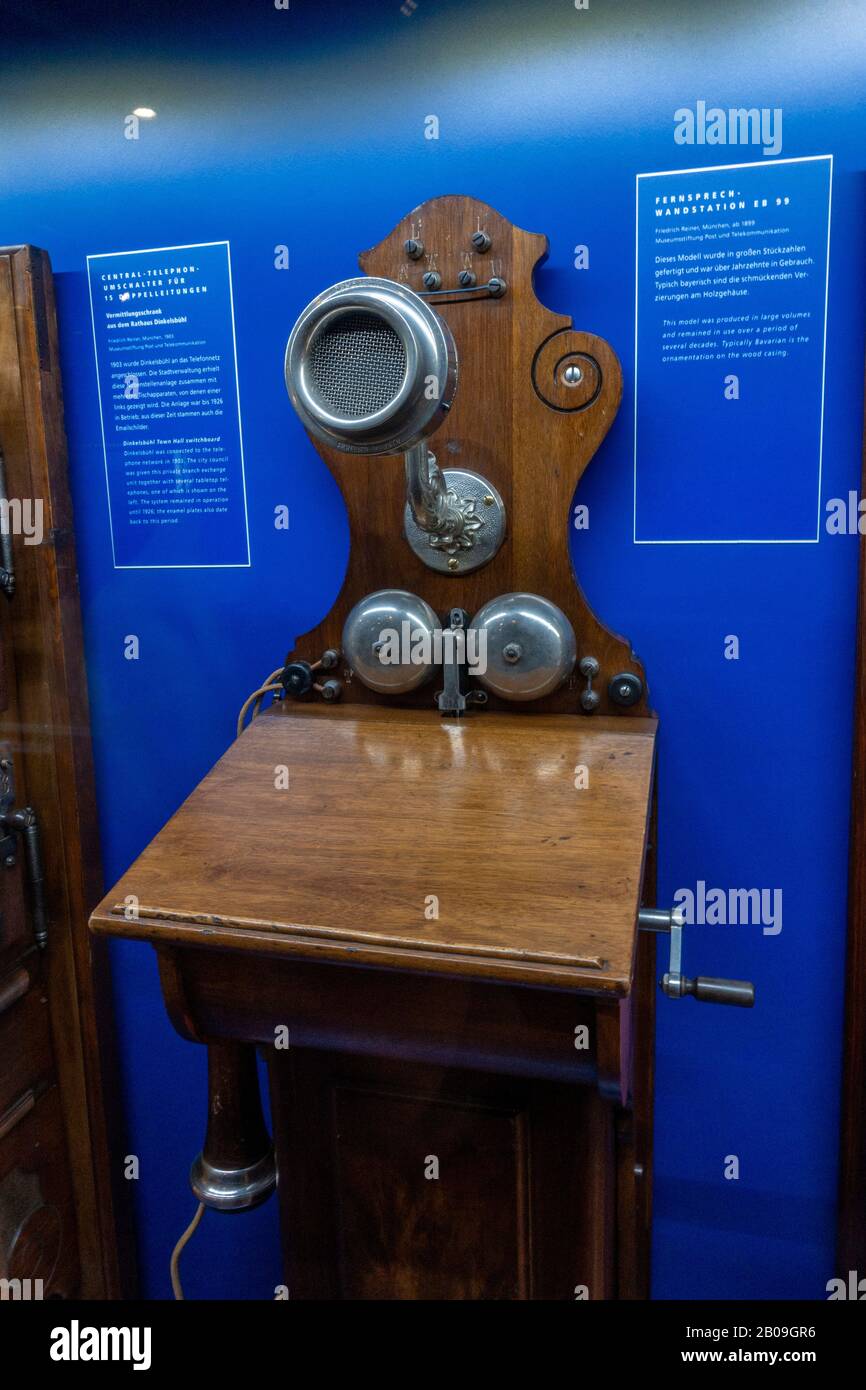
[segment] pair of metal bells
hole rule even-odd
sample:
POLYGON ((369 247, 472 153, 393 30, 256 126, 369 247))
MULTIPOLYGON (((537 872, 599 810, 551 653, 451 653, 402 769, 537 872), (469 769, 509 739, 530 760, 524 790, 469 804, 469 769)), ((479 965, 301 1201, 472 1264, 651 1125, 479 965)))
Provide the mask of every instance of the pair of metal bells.
MULTIPOLYGON (((510 701, 527 701, 543 697, 560 687, 573 671, 576 660, 576 638, 570 621, 554 603, 537 595, 523 592, 504 595, 486 603, 469 623, 465 636, 465 657, 469 673, 488 690, 510 701)), ((364 685, 381 694, 405 694, 425 684, 448 657, 449 643, 454 644, 453 632, 442 628, 436 613, 423 599, 405 590, 387 589, 368 595, 353 608, 345 622, 342 640, 343 656, 364 685)))

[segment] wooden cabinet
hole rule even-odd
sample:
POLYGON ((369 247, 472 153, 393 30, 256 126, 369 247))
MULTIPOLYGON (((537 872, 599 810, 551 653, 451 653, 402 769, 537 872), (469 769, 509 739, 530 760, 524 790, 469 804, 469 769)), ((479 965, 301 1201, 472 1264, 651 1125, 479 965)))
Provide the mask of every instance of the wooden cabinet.
POLYGON ((0 554, 0 1104, 0 1279, 24 1281, 8 1295, 41 1296, 102 1297, 131 1288, 128 1247, 117 1232, 126 1230, 115 1109, 111 1101, 105 951, 86 932, 86 918, 101 889, 84 659, 65 446, 52 276, 47 254, 31 246, 0 248, 0 448, 2 452, 4 545, 0 554), (28 856, 21 824, 12 824, 27 809, 28 835, 38 826, 38 865, 28 856))
POLYGON ((654 720, 496 714, 455 722, 417 711, 284 706, 255 720, 107 897, 91 919, 95 931, 149 940, 157 947, 167 1004, 176 1027, 189 1039, 259 1045, 269 1062, 288 1288, 299 1298, 555 1298, 637 1296, 645 1289, 650 1169, 649 1080, 652 980, 644 981, 641 1013, 637 1014, 637 915, 644 879, 656 726, 654 720), (589 789, 574 789, 575 764, 589 768, 589 789), (288 767, 288 788, 274 773, 288 767))

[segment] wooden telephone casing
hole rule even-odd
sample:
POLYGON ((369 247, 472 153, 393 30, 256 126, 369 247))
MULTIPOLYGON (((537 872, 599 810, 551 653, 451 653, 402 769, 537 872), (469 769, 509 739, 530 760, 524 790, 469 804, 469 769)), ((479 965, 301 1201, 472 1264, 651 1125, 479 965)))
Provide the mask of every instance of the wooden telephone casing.
MULTIPOLYGON (((622 395, 622 370, 613 349, 598 336, 572 328, 570 317, 551 312, 535 297, 534 268, 547 257, 548 238, 516 228, 495 210, 474 199, 453 195, 433 199, 406 216, 382 242, 358 258, 365 274, 392 279, 422 293, 424 272, 437 270, 446 289, 456 286, 459 271, 471 269, 480 285, 494 275, 507 281, 503 298, 434 296, 430 302, 447 320, 458 350, 458 386, 454 406, 429 442, 441 468, 464 467, 484 476, 502 495, 507 515, 507 538, 496 555, 485 567, 465 575, 436 573, 414 554, 402 535, 405 483, 401 459, 345 454, 313 441, 336 478, 346 504, 350 529, 350 559, 338 599, 321 624, 298 640, 291 658, 315 661, 325 648, 339 648, 344 620, 356 602, 378 589, 401 587, 424 598, 438 614, 459 605, 472 616, 490 599, 518 590, 539 594, 556 603, 570 619, 577 635, 577 657, 594 656, 602 667, 593 687, 600 697, 597 713, 617 712, 607 696, 610 678, 623 671, 633 672, 643 680, 644 693, 630 714, 649 712, 644 673, 627 640, 612 633, 595 617, 574 577, 568 548, 571 504, 577 482, 614 420, 622 395), (584 378, 576 388, 562 384, 563 371, 571 362, 579 362, 584 378), (492 238, 489 252, 475 252, 470 237, 482 229, 492 238), (403 247, 410 237, 424 244, 424 257, 410 260, 403 247)), ((525 707, 532 714, 577 709, 575 693, 584 684, 577 670, 563 688, 525 707)), ((343 694, 351 702, 376 702, 382 698, 354 679, 343 694)), ((430 709, 429 686, 397 698, 397 703, 430 709)), ((489 708, 519 709, 492 693, 489 708)))

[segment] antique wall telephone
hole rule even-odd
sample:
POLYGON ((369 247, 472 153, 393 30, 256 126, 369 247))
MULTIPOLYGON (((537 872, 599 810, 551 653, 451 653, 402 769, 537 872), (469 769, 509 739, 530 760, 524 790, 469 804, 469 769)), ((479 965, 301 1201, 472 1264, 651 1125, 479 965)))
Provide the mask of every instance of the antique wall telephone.
MULTIPOLYGON (((454 288, 443 288, 439 271, 426 271, 417 290, 379 276, 347 280, 323 292, 301 313, 288 342, 285 371, 288 395, 313 438, 341 453, 374 457, 404 453, 406 503, 399 520, 406 543, 423 565, 437 573, 461 578, 491 563, 507 537, 506 503, 494 482, 469 467, 442 468, 426 442, 444 422, 454 402, 459 374, 457 347, 446 319, 431 304, 473 303, 472 295, 504 300, 508 282, 495 275, 479 286, 474 270, 463 269, 454 288)), ((520 591, 491 598, 473 616, 468 632, 485 651, 485 662, 476 662, 481 688, 464 689, 465 658, 445 663, 445 687, 436 698, 441 713, 462 714, 468 703, 483 706, 490 692, 507 701, 535 700, 554 692, 573 676, 577 644, 570 620, 556 604, 540 595, 520 591)), ((344 623, 340 653, 331 648, 323 655, 326 670, 342 660, 367 688, 380 695, 406 695, 429 682, 438 663, 421 659, 384 660, 382 630, 410 634, 403 647, 433 651, 440 620, 425 598, 392 587, 364 596, 353 606, 344 623)), ((591 404, 602 387, 599 362, 574 350, 553 363, 552 377, 577 396, 568 409, 580 410, 591 404), (587 376, 594 382, 592 395, 580 390, 587 376)), ((636 671, 622 671, 608 680, 608 700, 624 709, 638 703, 644 684, 636 671)), ((315 688, 310 663, 290 662, 280 677, 287 694, 299 699, 315 688)), ((581 709, 590 713, 602 700, 593 683, 601 670, 595 656, 581 659, 581 709)), ((468 241, 466 254, 487 255, 494 246, 490 234, 479 228, 468 241)), ((460 606, 450 608, 447 627, 463 634, 469 618, 460 606)), ((418 238, 407 238, 403 248, 409 262, 418 262, 426 253, 418 238)), ((325 699, 340 698, 343 686, 334 675, 319 690, 325 699)), ((445 448, 459 455, 462 447, 452 439, 445 448)), ((465 644, 450 643, 450 651, 465 651, 465 644)))
MULTIPOLYGON (((573 578, 566 531, 575 485, 613 420, 621 398, 621 367, 608 344, 539 304, 531 280, 547 244, 476 200, 450 195, 423 204, 360 260, 364 275, 327 288, 301 313, 288 341, 284 374, 291 401, 343 491, 352 532, 349 569, 333 609, 246 701, 253 723, 94 915, 94 929, 140 936, 157 945, 168 1008, 181 1033, 209 1045, 210 1101, 208 1136, 191 1178, 201 1204, 239 1211, 269 1196, 275 1181, 275 1157, 262 1121, 251 1044, 268 1045, 275 1025, 290 1023, 296 1051, 290 1059, 268 1052, 279 1162, 309 1177, 322 1202, 317 1219, 290 1174, 281 1189, 288 1264, 298 1296, 370 1296, 398 1284, 414 1257, 395 1227, 384 1265, 357 1233, 390 1220, 353 1156, 376 1134, 382 1154, 397 1150, 402 1129, 383 1116, 381 1095, 407 1096, 455 1095, 454 1133, 489 1086, 510 1088, 508 1104, 525 1115, 535 1172, 560 1161, 530 1117, 545 1087, 562 1085, 561 1114, 578 1107, 568 1124, 605 1193, 618 1184, 619 1297, 645 1292, 649 1201, 654 933, 669 933, 672 953, 660 987, 670 996, 750 1006, 752 985, 683 974, 681 917, 652 907, 654 719, 643 669, 627 642, 600 624, 573 578), (202 863, 226 798, 262 797, 260 772, 284 759, 295 777, 291 811, 277 797, 233 825, 240 839, 263 816, 280 854, 263 856, 252 838, 231 882, 213 883, 202 863), (303 1094, 327 1130, 351 1078, 365 1117, 355 1136, 348 1118, 336 1125, 332 1150, 306 1151, 289 1116, 303 1094), (143 905, 136 923, 120 922, 118 894, 134 893, 143 905), (579 1029, 587 1030, 586 1057, 575 1056, 579 1029), (180 855, 189 884, 167 867, 180 855), (333 1229, 332 1198, 347 1229, 333 1229), (226 952, 232 963, 231 989, 223 983, 226 952), (347 805, 357 785, 367 800, 347 805), (398 851, 407 834, 416 853, 398 851)), ((447 1264, 445 1226, 439 1274, 420 1263, 409 1288, 438 1277, 446 1296, 541 1296, 531 1290, 566 1285, 575 1249, 592 1271, 593 1297, 612 1297, 608 1206, 592 1204, 550 1220, 547 1244, 522 1250, 513 1274, 490 1268, 466 1284, 447 1264), (569 1227, 568 1247, 557 1252, 555 1231, 569 1227)), ((521 1199, 539 1207, 525 1229, 548 1230, 542 1189, 521 1199)))
MULTIPOLYGON (((441 469, 427 442, 453 405, 458 377, 457 349, 446 321, 423 298, 450 294, 440 287, 416 292, 396 282, 377 278, 343 281, 316 298, 301 315, 290 337, 286 357, 286 381, 291 400, 311 435, 341 452, 378 456, 404 452, 407 503, 401 521, 407 544, 428 569, 457 577, 482 568, 497 554, 506 536, 506 508, 496 485, 469 468, 441 469)), ((573 674, 576 658, 575 634, 567 617, 552 601, 522 592, 489 600, 475 616, 470 629, 490 658, 476 664, 482 686, 508 700, 523 701, 551 693, 573 674)), ((412 654, 436 649, 438 616, 424 599, 400 589, 386 589, 362 598, 347 615, 342 634, 342 658, 366 687, 378 694, 406 694, 429 682, 438 663, 412 654), (385 661, 383 631, 400 632, 405 650, 399 658, 385 661)), ((464 688, 465 643, 452 642, 437 703, 442 714, 461 715, 469 704, 486 704, 485 690, 464 688)), ((298 698, 313 687, 309 665, 293 661, 280 678, 288 693, 298 698)), ((641 697, 641 678, 624 672, 612 681, 611 698, 627 707, 641 697)), ((506 282, 498 277, 484 285, 460 285, 457 292, 478 291, 500 299, 508 292, 506 282)), ((457 606, 448 615, 449 630, 463 636, 469 616, 457 606)), ((322 692, 329 699, 341 693, 334 677, 322 692)), ((576 386, 582 379, 583 369, 573 362, 568 369, 576 386)), ((598 667, 589 657, 583 663, 590 682, 598 667)), ((406 251, 417 260, 422 248, 413 238, 406 251)))

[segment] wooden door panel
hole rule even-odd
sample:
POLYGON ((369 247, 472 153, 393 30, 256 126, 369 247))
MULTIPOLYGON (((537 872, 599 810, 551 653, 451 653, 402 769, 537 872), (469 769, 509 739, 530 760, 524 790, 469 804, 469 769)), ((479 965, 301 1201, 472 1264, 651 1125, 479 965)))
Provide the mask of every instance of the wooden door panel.
MULTIPOLYGON (((0 830, 0 898, 0 976, 9 969, 17 959, 34 947, 34 930, 27 904, 23 878, 23 856, 17 838, 7 841, 0 830)), ((21 788, 11 743, 3 739, 0 743, 0 809, 10 800, 10 810, 23 804, 18 798, 21 788), (12 789, 7 797, 7 787, 12 789)), ((0 597, 0 630, 3 626, 5 600, 0 597)), ((7 703, 7 711, 14 708, 14 698, 10 692, 7 703)))
POLYGON ((285 1258, 291 1297, 304 1299, 431 1300, 599 1299, 612 1296, 612 1110, 595 1089, 296 1049, 289 1055, 271 1052, 274 1131, 280 1168, 285 1258))
POLYGON ((53 1078, 53 1062, 46 994, 40 979, 41 972, 34 952, 0 978, 0 1118, 9 1110, 18 1094, 26 1090, 44 1088, 53 1078))
POLYGON ((15 1108, 0 1119, 0 1279, 43 1281, 42 1296, 76 1297, 80 1288, 75 1216, 59 1099, 56 1086, 41 1095, 32 1089, 22 1093, 15 1108))
POLYGON ((526 1114, 421 1094, 405 1095, 337 1084, 331 1089, 335 1181, 338 1197, 338 1255, 344 1299, 511 1299, 527 1297, 528 1281, 525 1234, 528 1217, 526 1114))

